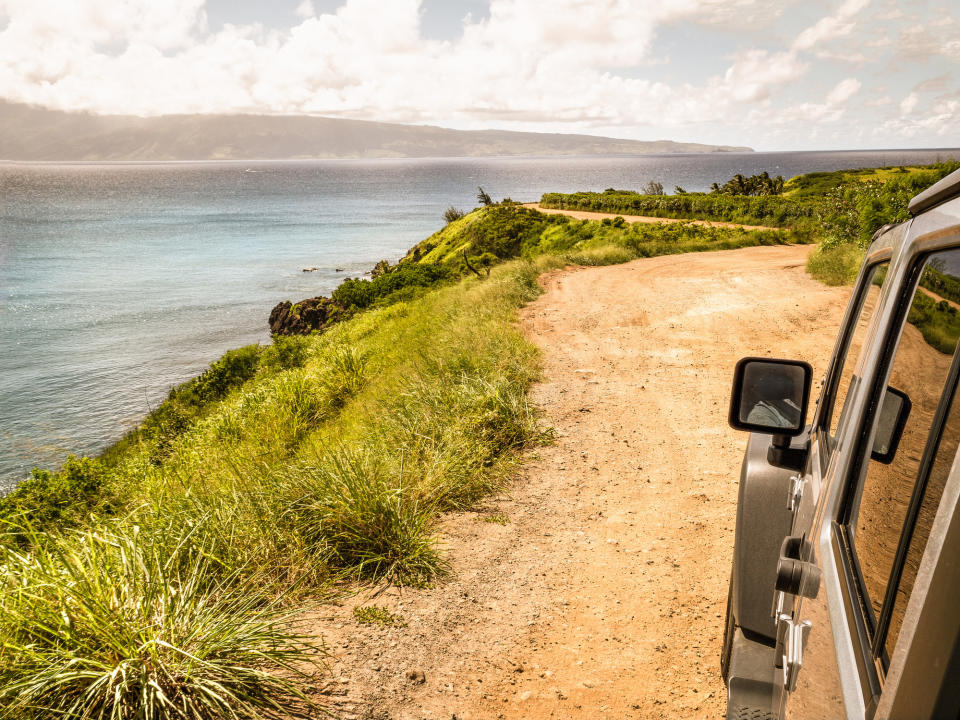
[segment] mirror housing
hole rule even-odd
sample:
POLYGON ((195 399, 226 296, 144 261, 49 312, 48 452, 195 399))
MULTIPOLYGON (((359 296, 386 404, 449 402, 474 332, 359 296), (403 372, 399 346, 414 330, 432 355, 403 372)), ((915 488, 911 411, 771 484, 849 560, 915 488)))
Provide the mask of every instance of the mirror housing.
POLYGON ((789 445, 789 438, 802 434, 805 428, 812 376, 812 368, 807 362, 759 357, 747 357, 739 360, 735 368, 733 387, 728 417, 729 423, 735 429, 774 435, 774 445, 789 445))
POLYGON ((892 387, 888 386, 885 392, 878 416, 871 454, 871 459, 884 464, 890 464, 894 458, 904 429, 912 407, 911 401, 906 393, 892 387))

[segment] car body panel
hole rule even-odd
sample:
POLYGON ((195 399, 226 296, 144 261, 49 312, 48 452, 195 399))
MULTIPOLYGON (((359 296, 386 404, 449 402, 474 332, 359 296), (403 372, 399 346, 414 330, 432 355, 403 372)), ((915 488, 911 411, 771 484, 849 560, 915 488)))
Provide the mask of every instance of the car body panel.
MULTIPOLYGON (((851 567, 860 502, 876 425, 872 419, 885 390, 919 276, 919 263, 932 251, 960 246, 960 170, 917 198, 912 206, 923 212, 905 223, 880 229, 868 250, 810 426, 808 462, 802 476, 803 493, 794 517, 785 508, 791 472, 767 463, 770 435, 751 434, 742 468, 731 598, 736 634, 730 661, 728 718, 746 716, 738 708, 751 701, 757 716, 806 720, 840 717, 856 720, 956 717, 960 702, 960 496, 960 452, 955 458, 934 518, 904 612, 891 602, 900 630, 885 674, 872 660, 856 597, 859 592, 859 567, 851 567), (783 597, 778 611, 791 622, 812 621, 795 692, 787 694, 773 687, 782 682, 782 660, 761 641, 777 634, 772 608, 780 544, 785 534, 803 538, 803 559, 817 565, 823 574, 816 598, 783 597), (870 291, 865 279, 871 267, 888 259, 890 263, 858 359, 850 358, 854 375, 833 438, 824 424, 843 366, 836 358, 844 354, 858 318, 857 293, 870 291), (751 665, 736 658, 738 653, 752 656, 750 694, 738 672, 751 665), (756 683, 771 677, 771 668, 761 666, 763 657, 774 665, 770 687, 760 692, 756 683), (775 539, 785 523, 791 529, 775 539), (845 526, 838 525, 843 512, 845 526)), ((944 433, 943 417, 931 426, 944 433)), ((949 379, 944 392, 956 393, 949 379)), ((960 276, 960 268, 950 268, 952 276, 960 276)))

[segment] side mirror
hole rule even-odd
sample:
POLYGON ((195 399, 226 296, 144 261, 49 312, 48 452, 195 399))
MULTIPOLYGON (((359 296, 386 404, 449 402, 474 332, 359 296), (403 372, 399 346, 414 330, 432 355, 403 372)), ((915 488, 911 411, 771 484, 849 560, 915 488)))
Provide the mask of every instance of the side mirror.
POLYGON ((811 387, 812 369, 807 362, 766 358, 748 357, 740 360, 736 365, 729 414, 729 424, 736 429, 776 435, 788 444, 787 438, 803 434, 806 422, 806 412, 811 387))
POLYGON ((894 458, 906 423, 912 408, 912 404, 907 394, 892 387, 887 387, 880 410, 871 455, 872 459, 884 464, 890 464, 894 458))

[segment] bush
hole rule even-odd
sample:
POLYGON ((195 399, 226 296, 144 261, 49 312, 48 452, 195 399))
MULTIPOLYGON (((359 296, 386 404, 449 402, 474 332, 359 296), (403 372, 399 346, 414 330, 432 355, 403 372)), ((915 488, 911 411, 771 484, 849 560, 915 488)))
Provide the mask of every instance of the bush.
POLYGON ((261 348, 256 344, 228 351, 206 371, 193 381, 172 390, 169 399, 175 399, 187 405, 201 406, 213 401, 220 400, 232 389, 241 385, 254 376, 258 367, 261 348))
POLYGON ((464 217, 465 216, 465 212, 452 206, 451 206, 444 212, 443 217, 446 223, 448 224, 464 217))
POLYGON ((0 517, 7 531, 22 539, 28 536, 30 529, 72 525, 83 519, 96 508, 108 509, 109 503, 104 496, 105 469, 99 461, 85 457, 80 458, 70 455, 57 473, 39 469, 33 469, 30 477, 22 482, 11 492, 0 498, 0 517))
POLYGON ((430 263, 414 263, 406 262, 398 265, 370 280, 347 279, 330 294, 332 300, 347 309, 362 310, 376 304, 391 304, 391 295, 409 288, 420 288, 429 287, 451 276, 451 270, 441 265, 430 263))
POLYGON ((914 297, 908 316, 908 322, 916 326, 927 343, 943 354, 952 355, 960 337, 960 313, 945 300, 938 301, 930 297, 919 289, 914 297))
POLYGON ((308 338, 304 336, 288 335, 273 335, 272 344, 262 351, 260 363, 266 367, 275 370, 295 369, 303 366, 308 358, 310 343, 308 338))

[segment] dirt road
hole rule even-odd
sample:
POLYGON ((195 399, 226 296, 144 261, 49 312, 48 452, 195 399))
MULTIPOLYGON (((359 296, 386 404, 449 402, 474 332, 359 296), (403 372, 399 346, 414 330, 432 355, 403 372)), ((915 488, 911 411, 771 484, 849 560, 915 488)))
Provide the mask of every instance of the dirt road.
POLYGON ((734 529, 739 465, 746 437, 727 428, 725 416, 733 364, 741 355, 766 354, 806 359, 822 377, 849 290, 820 286, 802 269, 810 248, 779 246, 645 259, 618 266, 560 271, 541 278, 547 292, 522 312, 521 326, 544 351, 545 374, 533 395, 557 433, 556 443, 531 454, 510 495, 493 500, 485 513, 451 515, 443 529, 454 571, 450 580, 433 589, 390 591, 353 600, 319 623, 334 652, 333 677, 322 697, 340 717, 405 719, 679 718, 722 717, 725 699, 718 663, 734 529), (387 605, 406 624, 389 627, 358 626, 351 613, 354 603, 387 605))
POLYGON ((547 214, 561 214, 581 220, 601 220, 607 218, 612 219, 616 217, 622 217, 627 223, 678 223, 685 222, 703 226, 715 227, 740 228, 750 230, 773 230, 784 229, 775 227, 739 224, 721 221, 711 221, 632 215, 627 215, 612 213, 542 208, 539 203, 527 203, 522 206, 547 214))

